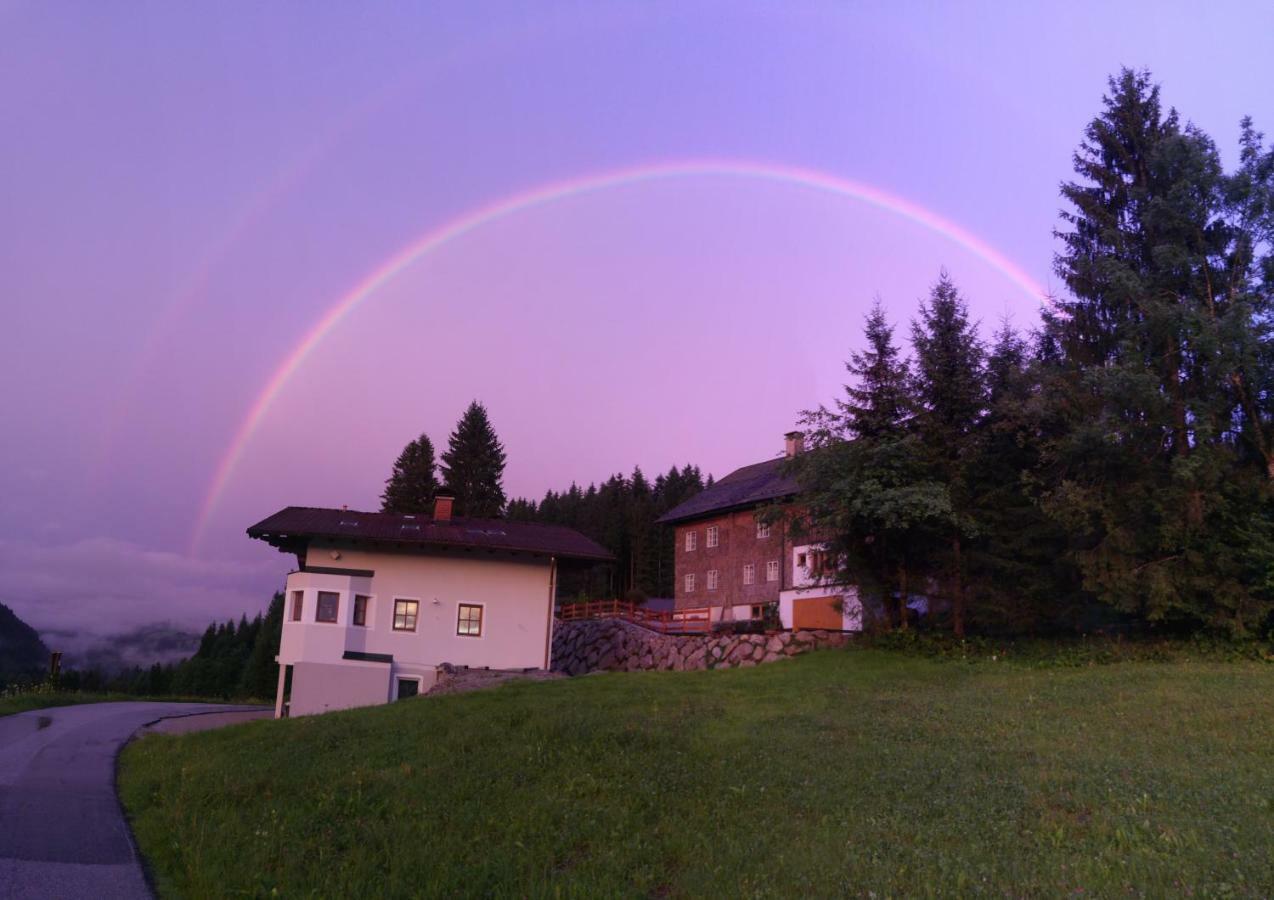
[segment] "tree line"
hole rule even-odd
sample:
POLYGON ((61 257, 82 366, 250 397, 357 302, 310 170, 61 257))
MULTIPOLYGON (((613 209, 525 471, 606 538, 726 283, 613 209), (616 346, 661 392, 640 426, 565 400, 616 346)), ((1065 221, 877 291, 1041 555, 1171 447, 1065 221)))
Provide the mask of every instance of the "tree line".
POLYGON ((616 564, 560 570, 557 594, 573 598, 673 596, 673 530, 656 522, 665 512, 712 484, 696 466, 674 467, 650 481, 637 466, 630 476, 615 474, 604 482, 581 488, 573 482, 565 491, 548 490, 540 501, 518 498, 506 502, 502 479, 507 456, 483 405, 474 400, 463 415, 451 435, 440 467, 427 433, 408 443, 396 460, 382 496, 382 512, 431 515, 438 491, 445 488, 455 496, 453 513, 458 516, 508 519, 568 526, 588 536, 615 555, 616 564))
POLYGON ((878 624, 906 629, 919 611, 955 633, 1115 627, 1219 631, 1236 637, 1269 632, 1274 604, 1274 250, 1274 155, 1247 118, 1240 125, 1238 166, 1227 173, 1211 138, 1162 105, 1159 88, 1145 71, 1124 70, 1114 79, 1074 158, 1075 179, 1064 184, 1055 268, 1070 295, 1048 298, 1038 329, 1019 335, 1005 322, 985 345, 955 284, 944 271, 909 326, 911 357, 904 358, 880 302, 867 317, 863 343, 846 364, 851 380, 838 402, 803 414, 811 450, 789 464, 804 490, 805 527, 828 539, 839 554, 846 578, 859 583, 878 624))
POLYGON ((510 503, 506 514, 510 519, 568 526, 599 543, 617 557, 613 566, 600 566, 585 570, 564 570, 559 573, 558 595, 563 598, 588 599, 623 597, 639 601, 651 597, 673 597, 674 575, 674 529, 657 523, 658 517, 713 484, 711 474, 705 479, 698 466, 687 464, 649 480, 637 466, 629 477, 617 473, 599 485, 590 484, 585 490, 573 483, 565 492, 548 491, 540 501, 517 498, 510 503))
POLYGON ((279 649, 283 619, 283 593, 275 594, 266 612, 249 620, 243 615, 237 624, 232 620, 208 625, 192 657, 173 664, 156 663, 149 667, 133 667, 119 672, 105 673, 96 669, 67 669, 57 679, 58 688, 74 691, 99 691, 145 696, 184 696, 223 699, 242 698, 269 699, 275 697, 279 669, 275 658, 279 649))
POLYGON ((408 443, 395 462, 382 495, 382 512, 406 514, 431 514, 438 490, 444 489, 454 496, 453 515, 477 518, 494 518, 503 514, 506 501, 502 480, 507 458, 483 405, 475 400, 465 410, 448 440, 448 448, 442 455, 440 468, 436 462, 433 444, 426 432, 408 443), (438 480, 439 468, 442 476, 441 485, 438 480))

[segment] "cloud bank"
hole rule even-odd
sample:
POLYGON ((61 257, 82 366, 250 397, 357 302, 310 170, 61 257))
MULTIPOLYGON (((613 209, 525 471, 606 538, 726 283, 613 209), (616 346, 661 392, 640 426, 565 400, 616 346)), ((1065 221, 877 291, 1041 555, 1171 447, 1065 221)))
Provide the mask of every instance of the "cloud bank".
POLYGON ((178 630, 201 633, 210 621, 252 616, 265 609, 273 592, 282 586, 285 565, 269 560, 256 563, 195 559, 106 537, 95 537, 63 545, 43 546, 25 542, 0 540, 0 600, 37 631, 80 646, 88 638, 127 634, 161 622, 178 630))

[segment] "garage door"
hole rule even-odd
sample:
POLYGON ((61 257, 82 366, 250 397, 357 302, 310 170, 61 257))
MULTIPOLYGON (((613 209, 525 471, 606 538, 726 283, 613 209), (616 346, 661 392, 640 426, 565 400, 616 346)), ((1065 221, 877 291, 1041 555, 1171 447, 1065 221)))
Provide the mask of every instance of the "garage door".
POLYGON ((843 626, 840 596, 832 596, 797 599, 793 600, 793 627, 797 629, 805 628, 814 629, 830 629, 841 630, 843 626))

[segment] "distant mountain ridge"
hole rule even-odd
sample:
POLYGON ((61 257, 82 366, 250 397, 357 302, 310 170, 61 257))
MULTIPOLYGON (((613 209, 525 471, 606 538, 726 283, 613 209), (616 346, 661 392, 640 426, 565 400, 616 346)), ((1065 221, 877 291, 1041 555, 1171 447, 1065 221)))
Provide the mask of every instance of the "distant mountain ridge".
POLYGON ((0 602, 0 685, 10 679, 41 674, 48 666, 50 652, 35 629, 20 619, 9 607, 0 602))

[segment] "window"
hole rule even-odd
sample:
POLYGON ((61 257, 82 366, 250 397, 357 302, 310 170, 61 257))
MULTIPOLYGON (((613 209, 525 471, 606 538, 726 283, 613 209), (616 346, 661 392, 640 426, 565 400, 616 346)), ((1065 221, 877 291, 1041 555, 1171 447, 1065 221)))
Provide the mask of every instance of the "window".
POLYGON ((695 551, 697 546, 697 532, 692 530, 685 533, 685 551, 690 552, 695 551))
POLYGON ((751 605, 751 619, 760 619, 764 618, 764 605, 758 604, 751 605))
POLYGON ((393 630, 398 631, 415 631, 417 626, 418 608, 418 601, 396 599, 394 607, 393 630))
POLYGON ((695 591, 695 574, 691 573, 684 576, 684 589, 686 593, 691 593, 695 591))
POLYGON ((303 603, 303 592, 298 590, 292 592, 291 621, 301 621, 302 617, 303 603))
POLYGON ((809 554, 809 569, 812 576, 821 577, 826 574, 828 569, 826 555, 823 551, 811 551, 809 554))
POLYGON ((717 589, 718 585, 718 580, 719 574, 718 570, 710 570, 707 574, 707 590, 712 591, 717 589))
POLYGON ((807 553, 799 553, 797 556, 797 565, 802 568, 807 568, 807 553))
POLYGON ((743 566, 743 585, 751 585, 755 583, 755 565, 750 563, 743 566))
POLYGON ((333 623, 337 622, 338 614, 339 595, 335 592, 319 591, 317 597, 316 617, 315 621, 320 622, 333 623))
POLYGON ((768 561, 766 564, 766 582, 774 582, 779 580, 779 565, 778 561, 768 561))
POLYGON ((770 523, 758 521, 756 524, 756 535, 757 539, 766 539, 770 537, 770 523))
POLYGON ((719 544, 719 527, 714 525, 715 526, 709 526, 706 530, 706 546, 709 548, 716 548, 719 544))
POLYGON ((367 609, 369 597, 362 595, 356 595, 354 599, 353 618, 353 624, 357 626, 366 627, 366 622, 367 609))
POLYGON ((406 678, 401 678, 397 680, 397 699, 401 700, 411 698, 417 696, 419 692, 420 682, 418 679, 406 678))
POLYGON ((483 607, 481 605, 459 604, 457 634, 465 636, 481 636, 482 630, 483 607))

